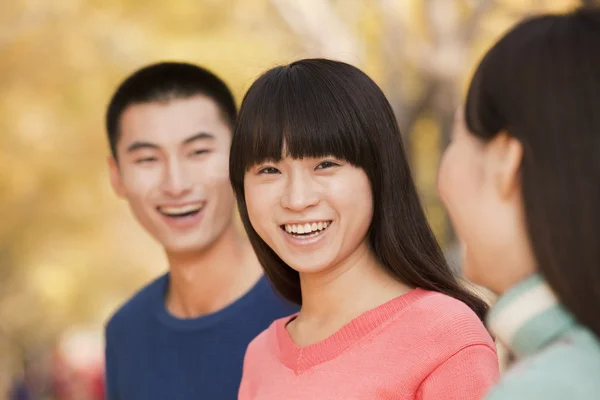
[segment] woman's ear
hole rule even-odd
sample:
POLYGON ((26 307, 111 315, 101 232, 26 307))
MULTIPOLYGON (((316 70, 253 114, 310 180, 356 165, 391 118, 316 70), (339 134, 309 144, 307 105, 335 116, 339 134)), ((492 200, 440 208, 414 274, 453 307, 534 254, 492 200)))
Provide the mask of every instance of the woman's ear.
POLYGON ((520 192, 520 170, 523 154, 523 147, 520 141, 515 138, 505 131, 496 135, 488 144, 487 170, 491 175, 493 183, 501 198, 506 199, 510 198, 516 193, 520 192))

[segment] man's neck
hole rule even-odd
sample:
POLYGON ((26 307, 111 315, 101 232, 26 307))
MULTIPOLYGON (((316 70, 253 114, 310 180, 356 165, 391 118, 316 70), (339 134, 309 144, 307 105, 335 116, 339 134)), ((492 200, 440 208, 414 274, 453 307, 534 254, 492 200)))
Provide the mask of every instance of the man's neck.
POLYGON ((335 268, 318 274, 301 274, 302 298, 302 308, 298 317, 288 325, 288 329, 293 339, 298 345, 304 346, 323 340, 360 315, 394 298, 411 290, 412 288, 396 280, 382 267, 366 243, 361 249, 335 268))
POLYGON ((215 312, 234 302, 250 290, 263 273, 250 245, 236 230, 233 224, 209 247, 200 252, 185 254, 167 254, 170 272, 168 290, 165 303, 170 313, 179 318, 194 318, 215 312))

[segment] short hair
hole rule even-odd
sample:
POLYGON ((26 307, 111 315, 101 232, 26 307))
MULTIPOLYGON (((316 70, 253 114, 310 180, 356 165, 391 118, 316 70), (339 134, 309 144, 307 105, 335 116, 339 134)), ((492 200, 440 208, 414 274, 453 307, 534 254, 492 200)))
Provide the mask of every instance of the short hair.
POLYGON ((462 286, 447 264, 427 221, 412 177, 395 116, 390 105, 380 88, 361 70, 343 62, 321 59, 305 59, 267 71, 252 85, 244 98, 232 140, 230 159, 230 179, 235 192, 242 220, 255 251, 266 273, 278 291, 291 301, 302 305, 299 274, 288 265, 264 242, 251 225, 245 200, 244 177, 249 168, 265 160, 280 160, 284 151, 294 158, 334 156, 364 170, 371 184, 373 201, 373 216, 367 236, 370 246, 380 263, 394 278, 409 285, 446 294, 464 302, 482 319, 487 309, 485 303, 462 286))
POLYGON ((541 15, 523 21, 501 38, 484 57, 476 71, 469 88, 465 108, 465 121, 470 133, 486 141, 505 131, 523 145, 523 155, 520 169, 524 210, 529 238, 539 271, 567 309, 582 323, 600 335, 600 321, 596 307, 600 302, 600 8, 582 8, 564 15, 541 15))
POLYGON ((120 136, 120 121, 123 114, 128 107, 134 104, 141 104, 155 102, 162 102, 199 95, 204 95, 212 99, 218 107, 222 115, 223 120, 233 129, 237 115, 237 110, 234 98, 224 81, 208 70, 199 66, 187 63, 177 62, 162 62, 143 67, 128 77, 122 82, 113 95, 108 106, 106 116, 106 128, 110 147, 113 157, 117 158, 117 146, 120 136))

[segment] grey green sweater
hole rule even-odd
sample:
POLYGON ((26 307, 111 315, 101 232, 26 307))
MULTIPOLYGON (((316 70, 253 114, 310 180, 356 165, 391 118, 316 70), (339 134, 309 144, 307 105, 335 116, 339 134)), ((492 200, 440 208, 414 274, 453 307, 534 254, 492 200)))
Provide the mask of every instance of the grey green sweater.
MULTIPOLYGON (((550 288, 538 274, 517 285, 502 296, 491 311, 488 320, 489 329, 517 356, 517 361, 487 396, 485 400, 525 400, 600 399, 600 341, 593 333, 578 323, 560 304, 550 288)), ((589 307, 600 306, 596 304, 589 307)))

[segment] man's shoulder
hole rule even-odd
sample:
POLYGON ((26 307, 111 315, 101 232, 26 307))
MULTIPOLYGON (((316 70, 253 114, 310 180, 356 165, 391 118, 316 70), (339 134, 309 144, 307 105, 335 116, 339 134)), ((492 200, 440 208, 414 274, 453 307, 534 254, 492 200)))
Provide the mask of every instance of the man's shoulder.
POLYGON ((287 299, 275 289, 267 277, 263 274, 260 278, 252 291, 254 294, 252 297, 253 301, 260 305, 260 310, 257 310, 269 316, 270 319, 275 319, 297 313, 300 307, 296 304, 287 299))
POLYGON ((119 308, 111 317, 106 325, 107 335, 112 332, 121 330, 123 326, 128 326, 135 323, 148 312, 149 309, 160 302, 164 292, 165 282, 168 274, 164 274, 147 284, 139 290, 124 303, 119 308))

